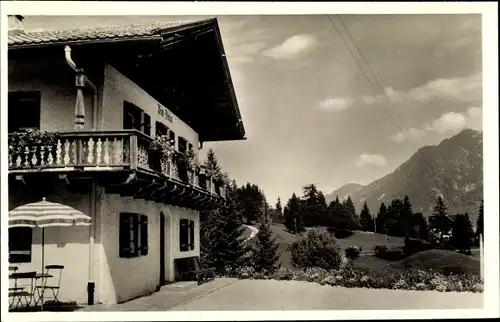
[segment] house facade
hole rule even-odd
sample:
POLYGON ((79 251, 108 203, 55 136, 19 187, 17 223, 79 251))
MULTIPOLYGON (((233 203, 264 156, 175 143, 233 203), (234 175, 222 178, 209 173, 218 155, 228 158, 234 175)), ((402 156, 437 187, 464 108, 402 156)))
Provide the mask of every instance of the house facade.
MULTIPOLYGON (((44 263, 64 265, 61 283, 60 300, 82 303, 112 303, 122 302, 154 291, 166 282, 176 280, 178 273, 174 259, 200 255, 199 214, 201 210, 221 207, 225 202, 224 181, 210 170, 197 166, 204 142, 243 140, 245 133, 235 95, 216 19, 192 22, 35 32, 23 31, 22 16, 9 16, 8 66, 9 184, 9 209, 45 198, 49 201, 69 205, 93 217, 91 227, 54 227, 44 228, 44 263)), ((41 228, 11 228, 9 232, 9 262, 21 271, 41 271, 41 228)))

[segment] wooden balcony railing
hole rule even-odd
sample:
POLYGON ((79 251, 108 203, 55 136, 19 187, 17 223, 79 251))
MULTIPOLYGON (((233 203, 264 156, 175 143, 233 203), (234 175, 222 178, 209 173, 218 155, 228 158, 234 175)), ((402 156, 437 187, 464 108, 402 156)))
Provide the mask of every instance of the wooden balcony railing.
POLYGON ((184 183, 206 191, 213 195, 225 197, 225 191, 223 187, 218 194, 212 179, 184 169, 171 159, 167 160, 162 160, 148 150, 151 138, 136 130, 116 131, 61 132, 56 134, 55 140, 50 144, 27 144, 9 145, 9 171, 44 170, 59 170, 69 171, 77 169, 90 170, 137 169, 155 173, 161 173, 170 179, 184 183))

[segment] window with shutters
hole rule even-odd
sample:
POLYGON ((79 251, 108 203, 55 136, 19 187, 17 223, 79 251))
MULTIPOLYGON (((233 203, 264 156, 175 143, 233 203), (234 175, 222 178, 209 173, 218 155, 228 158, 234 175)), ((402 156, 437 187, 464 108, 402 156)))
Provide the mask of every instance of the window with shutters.
POLYGON ((123 258, 129 258, 141 256, 146 256, 148 253, 148 217, 144 215, 132 213, 120 213, 119 236, 119 256, 123 258))
POLYGON ((173 141, 173 145, 175 148, 176 144, 176 136, 174 131, 170 130, 169 133, 169 139, 173 141))
POLYGON ((179 137, 178 140, 178 151, 182 153, 185 153, 187 150, 187 140, 185 138, 181 137, 179 137))
POLYGON ((32 234, 33 229, 29 227, 15 227, 9 229, 8 236, 9 258, 9 263, 26 263, 31 262, 32 234))
POLYGON ((135 129, 149 136, 151 135, 151 116, 140 108, 132 103, 124 100, 123 105, 123 129, 135 129))
POLYGON ((169 128, 161 122, 157 121, 155 125, 155 129, 156 131, 155 135, 157 136, 168 135, 168 132, 169 128))
POLYGON ((184 219, 180 219, 180 230, 179 235, 180 251, 185 251, 194 250, 195 246, 195 224, 193 220, 184 219))

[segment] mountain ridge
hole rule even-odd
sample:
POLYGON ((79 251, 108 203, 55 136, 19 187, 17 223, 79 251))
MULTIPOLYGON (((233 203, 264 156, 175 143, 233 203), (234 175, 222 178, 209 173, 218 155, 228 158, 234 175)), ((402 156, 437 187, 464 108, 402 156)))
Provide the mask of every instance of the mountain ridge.
MULTIPOLYGON (((362 205, 366 201, 372 214, 376 214, 382 202, 388 204, 391 200, 408 195, 412 203, 414 212, 421 212, 426 216, 431 215, 437 196, 441 195, 450 213, 461 213, 468 212, 474 226, 480 202, 483 196, 482 131, 478 131, 467 128, 457 134, 440 142, 436 145, 430 145, 419 148, 415 153, 392 172, 351 193, 351 197, 358 213, 361 209, 362 205)), ((328 195, 329 197, 336 192, 328 195)))

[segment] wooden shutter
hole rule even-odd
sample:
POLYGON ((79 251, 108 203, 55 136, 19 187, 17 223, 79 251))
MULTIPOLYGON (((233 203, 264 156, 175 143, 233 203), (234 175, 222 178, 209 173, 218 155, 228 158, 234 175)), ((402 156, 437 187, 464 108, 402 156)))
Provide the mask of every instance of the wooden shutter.
POLYGON ((14 263, 26 263, 31 262, 32 231, 34 229, 27 227, 16 227, 14 228, 10 228, 8 234, 9 260, 9 262, 14 263))
POLYGON ((190 243, 189 245, 191 250, 194 250, 194 246, 195 242, 194 238, 195 236, 195 224, 193 220, 189 221, 189 237, 190 243))
POLYGON ((136 214, 131 214, 131 221, 130 225, 129 234, 131 238, 130 247, 130 257, 135 257, 139 255, 139 216, 136 214))
POLYGON ((140 247, 141 255, 145 257, 148 253, 148 217, 145 215, 141 215, 140 218, 140 230, 141 228, 140 237, 140 247))
POLYGON ((180 228, 179 235, 180 251, 188 251, 189 247, 188 245, 189 241, 188 228, 189 221, 186 219, 180 219, 180 228))
POLYGON ((125 213, 121 213, 120 215, 119 230, 119 257, 130 257, 130 228, 131 218, 130 214, 125 213))
POLYGON ((149 136, 151 135, 151 118, 149 114, 145 113, 143 113, 143 127, 142 129, 143 133, 149 136))

